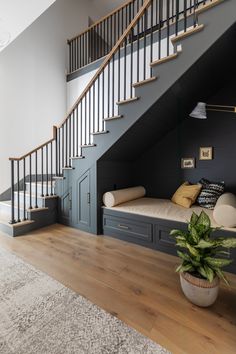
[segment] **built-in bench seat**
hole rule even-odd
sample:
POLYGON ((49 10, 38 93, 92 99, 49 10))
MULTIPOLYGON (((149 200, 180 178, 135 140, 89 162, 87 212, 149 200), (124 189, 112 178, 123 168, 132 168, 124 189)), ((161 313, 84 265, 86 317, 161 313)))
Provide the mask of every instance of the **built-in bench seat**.
MULTIPOLYGON (((212 227, 220 227, 215 222, 213 218, 213 211, 195 205, 188 209, 177 205, 166 199, 147 198, 145 197, 120 204, 111 208, 107 207, 103 207, 103 233, 124 240, 142 245, 150 248, 154 248, 172 254, 176 254, 176 249, 174 239, 169 235, 171 230, 176 228, 186 230, 188 221, 189 221, 193 211, 199 214, 203 210, 208 214, 212 222, 212 227)), ((214 232, 215 237, 223 236, 236 237, 236 228, 223 228, 214 232)), ((227 269, 236 273, 236 266, 232 265, 227 269)), ((232 250, 232 255, 236 260, 236 254, 235 250, 232 250)))

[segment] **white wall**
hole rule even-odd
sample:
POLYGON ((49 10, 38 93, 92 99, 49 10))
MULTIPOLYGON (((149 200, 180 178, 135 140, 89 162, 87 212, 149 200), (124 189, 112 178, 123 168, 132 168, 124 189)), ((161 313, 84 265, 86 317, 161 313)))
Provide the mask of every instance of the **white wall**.
POLYGON ((10 166, 8 156, 18 156, 23 154, 52 137, 52 125, 61 121, 66 112, 66 84, 65 75, 67 56, 67 47, 66 40, 78 33, 87 27, 88 17, 92 12, 89 1, 83 0, 58 0, 0 54, 0 164, 1 168, 0 179, 0 193, 10 187, 10 166))
POLYGON ((93 13, 95 14, 90 16, 94 21, 98 20, 102 17, 106 15, 110 12, 117 8, 121 5, 128 1, 126 0, 90 0, 91 3, 94 9, 96 9, 96 12, 93 13))

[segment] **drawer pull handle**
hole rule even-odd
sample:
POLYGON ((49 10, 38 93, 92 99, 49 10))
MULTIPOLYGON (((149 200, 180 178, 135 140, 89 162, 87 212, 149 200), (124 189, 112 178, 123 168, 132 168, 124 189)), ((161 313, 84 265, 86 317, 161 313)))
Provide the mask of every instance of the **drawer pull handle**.
POLYGON ((130 228, 127 226, 119 224, 118 227, 128 230, 130 228))

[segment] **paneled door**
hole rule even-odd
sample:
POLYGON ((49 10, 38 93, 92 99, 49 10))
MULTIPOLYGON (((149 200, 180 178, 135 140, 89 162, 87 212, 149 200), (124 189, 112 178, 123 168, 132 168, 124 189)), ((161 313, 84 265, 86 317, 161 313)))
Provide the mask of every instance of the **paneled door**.
POLYGON ((89 231, 91 226, 91 202, 90 181, 90 172, 89 170, 79 178, 77 182, 77 192, 76 196, 77 202, 77 218, 76 222, 80 228, 89 231))

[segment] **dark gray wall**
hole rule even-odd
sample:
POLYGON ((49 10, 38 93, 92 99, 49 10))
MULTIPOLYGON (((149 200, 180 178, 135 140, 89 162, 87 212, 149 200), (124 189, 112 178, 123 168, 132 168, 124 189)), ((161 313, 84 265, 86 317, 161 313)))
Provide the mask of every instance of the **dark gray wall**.
MULTIPOLYGON (((181 124, 160 141, 133 163, 134 179, 134 184, 141 184, 146 186, 149 196, 158 197, 170 197, 181 182, 187 180, 193 183, 198 182, 202 177, 218 181, 225 181, 227 190, 236 193, 236 114, 220 112, 208 112, 208 120, 200 120, 186 117, 181 124), (202 146, 212 146, 214 150, 214 160, 204 161, 199 160, 199 148, 202 146), (196 169, 181 169, 181 157, 196 157, 196 169)), ((236 105, 236 88, 234 82, 228 84, 209 100, 210 104, 236 105)))
POLYGON ((188 118, 174 130, 167 135, 162 141, 158 143, 151 149, 145 152, 138 160, 133 163, 134 179, 134 184, 140 184, 146 187, 149 196, 158 197, 169 198, 181 182, 187 180, 193 183, 198 182, 202 177, 218 181, 225 180, 227 191, 236 192, 236 167, 235 163, 236 155, 236 114, 227 113, 209 112, 207 120, 199 120, 188 118), (199 150, 200 146, 212 146, 214 150, 214 160, 204 161, 199 161, 199 150), (196 157, 196 169, 181 169, 181 157, 196 157))

